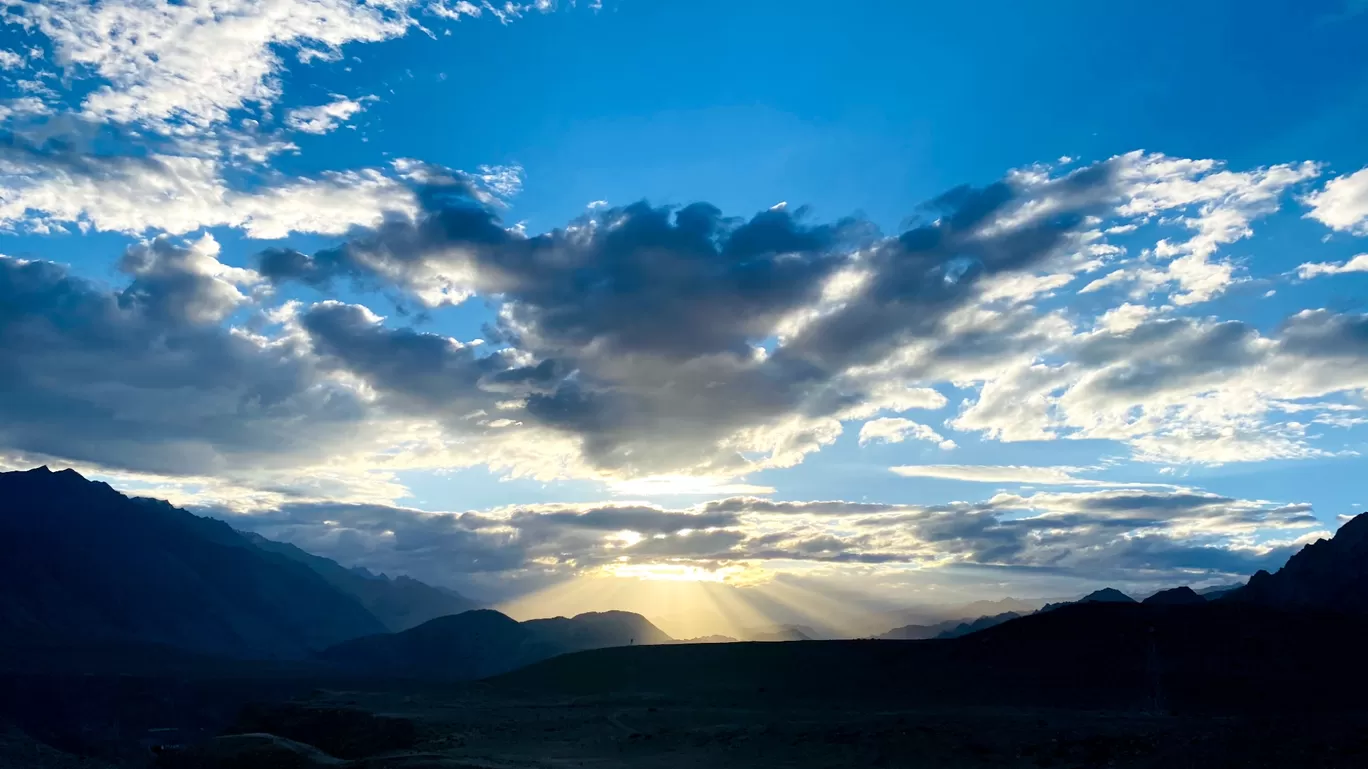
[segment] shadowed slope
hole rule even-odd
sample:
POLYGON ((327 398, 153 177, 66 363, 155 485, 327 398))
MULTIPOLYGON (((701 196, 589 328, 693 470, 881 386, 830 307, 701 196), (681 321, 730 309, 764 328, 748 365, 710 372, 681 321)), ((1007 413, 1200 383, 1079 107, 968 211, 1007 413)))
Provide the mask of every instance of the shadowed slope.
POLYGON ((501 673, 564 653, 605 647, 669 643, 672 639, 638 614, 614 611, 518 622, 494 610, 478 610, 432 620, 407 631, 355 639, 323 651, 318 657, 348 672, 370 675, 455 680, 469 680, 501 673))
POLYGON ((355 598, 390 631, 403 631, 438 617, 462 613, 477 608, 475 602, 452 591, 443 589, 403 576, 393 578, 358 568, 349 569, 329 559, 309 553, 291 544, 270 540, 257 534, 244 532, 243 536, 259 548, 285 557, 308 566, 335 588, 355 598))
POLYGON ((260 550, 226 524, 191 514, 158 500, 128 498, 103 483, 89 481, 73 471, 50 472, 47 468, 0 475, 0 624, 9 642, 160 643, 200 652, 241 657, 301 657, 342 640, 383 630, 383 626, 352 598, 337 591, 312 570, 294 561, 260 550))

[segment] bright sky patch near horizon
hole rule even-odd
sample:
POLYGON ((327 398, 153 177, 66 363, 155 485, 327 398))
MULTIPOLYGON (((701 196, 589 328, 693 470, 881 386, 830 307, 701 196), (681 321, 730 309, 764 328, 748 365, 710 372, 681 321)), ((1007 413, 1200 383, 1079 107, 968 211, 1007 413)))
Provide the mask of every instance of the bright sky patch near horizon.
MULTIPOLYGON (((443 0, 49 0, 7 3, 0 53, 0 465, 68 464, 130 493, 157 495, 349 564, 413 576, 499 602, 568 595, 566 584, 696 583, 690 602, 766 586, 779 603, 817 605, 837 594, 870 606, 1229 582, 1282 560, 1362 507, 1357 481, 1368 434, 1368 150, 1361 132, 1368 119, 1368 14, 1344 2, 976 4, 568 0, 502 4, 443 0)), ((575 605, 609 609, 606 587, 575 605)))

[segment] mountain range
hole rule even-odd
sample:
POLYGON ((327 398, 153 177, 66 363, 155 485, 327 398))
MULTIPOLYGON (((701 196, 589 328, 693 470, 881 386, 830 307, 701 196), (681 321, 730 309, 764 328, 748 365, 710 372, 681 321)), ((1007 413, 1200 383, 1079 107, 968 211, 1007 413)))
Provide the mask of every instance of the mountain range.
POLYGON ((70 650, 87 664, 95 660, 163 659, 180 664, 206 664, 206 658, 305 661, 351 674, 432 677, 459 680, 496 674, 558 654, 605 646, 670 643, 672 639, 638 614, 605 612, 518 622, 493 610, 481 610, 467 597, 402 576, 395 578, 345 566, 290 545, 236 530, 222 521, 201 517, 158 500, 129 497, 73 471, 43 468, 0 474, 0 641, 11 659, 49 657, 54 649, 70 650))
POLYGON ((1222 595, 1220 599, 1286 609, 1317 610, 1368 614, 1368 514, 1361 514, 1345 522, 1331 539, 1322 539, 1309 544, 1292 556, 1282 568, 1272 574, 1262 570, 1253 575, 1245 586, 1222 595))
POLYGON ((437 617, 465 612, 479 607, 476 602, 452 590, 432 586, 406 576, 390 577, 361 568, 346 568, 334 561, 307 552, 291 544, 274 541, 253 533, 243 533, 250 543, 265 551, 278 554, 309 567, 335 588, 353 597, 389 630, 395 632, 406 630, 437 617))
MULTIPOLYGON (((157 499, 131 498, 71 471, 41 469, 0 474, 0 642, 10 648, 141 645, 237 659, 309 660, 367 675, 426 676, 460 679, 491 675, 563 653, 603 647, 678 643, 642 616, 620 611, 517 622, 453 592, 404 577, 394 578, 340 565, 291 545, 236 531, 224 522, 194 515, 157 499)), ((1146 597, 1142 606, 1157 608, 1227 605, 1368 614, 1368 514, 1349 520, 1333 538, 1307 545, 1275 573, 1259 572, 1245 585, 1196 591, 1182 586, 1146 597)), ((1076 600, 1039 604, 1013 599, 951 607, 909 609, 903 616, 939 616, 936 621, 902 625, 878 637, 907 640, 960 637, 1080 605, 1135 605, 1134 598, 1108 587, 1076 600)), ((802 641, 823 636, 807 626, 785 625, 745 631, 743 640, 802 641)))
POLYGON ((9 646, 159 644, 197 653, 247 659, 301 659, 348 639, 407 628, 436 616, 468 610, 475 603, 459 595, 404 578, 395 579, 347 568, 294 547, 237 531, 222 521, 194 515, 160 500, 126 497, 102 482, 90 481, 70 469, 57 472, 41 467, 30 471, 0 473, 0 631, 9 646))
POLYGON ((299 658, 352 637, 385 631, 385 626, 353 597, 337 590, 309 566, 259 548, 224 522, 192 515, 158 500, 128 498, 101 482, 90 482, 71 470, 52 472, 45 468, 0 474, 0 627, 8 643, 44 645, 55 640, 93 644, 134 642, 163 644, 190 651, 236 657, 299 658))

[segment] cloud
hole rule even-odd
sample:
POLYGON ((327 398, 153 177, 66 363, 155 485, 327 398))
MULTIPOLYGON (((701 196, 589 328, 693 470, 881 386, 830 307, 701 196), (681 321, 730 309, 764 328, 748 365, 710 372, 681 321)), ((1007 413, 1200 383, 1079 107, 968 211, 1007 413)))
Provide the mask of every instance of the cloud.
POLYGON ((810 223, 804 209, 772 208, 747 219, 731 218, 704 202, 670 210, 641 203, 592 212, 562 228, 533 238, 501 225, 495 208, 475 195, 472 178, 413 168, 427 210, 415 220, 394 220, 341 246, 309 254, 279 250, 263 253, 259 270, 277 284, 295 280, 322 287, 339 280, 403 290, 428 306, 458 303, 474 295, 498 297, 502 305, 488 339, 505 351, 481 358, 454 340, 425 339, 383 327, 358 311, 344 324, 304 326, 331 363, 365 379, 385 400, 407 410, 420 407, 452 424, 471 411, 499 408, 524 431, 548 429, 578 443, 583 463, 598 473, 621 477, 673 474, 735 476, 756 468, 791 466, 840 435, 843 421, 945 403, 942 395, 915 384, 939 370, 998 364, 1017 336, 1043 332, 1039 323, 1005 314, 973 312, 980 279, 1029 269, 1073 245, 1084 215, 1112 197, 1110 165, 1100 164, 1052 180, 1006 181, 982 190, 957 189, 932 203, 940 218, 893 238, 879 236, 866 222, 810 223))
MULTIPOLYGON (((1268 336, 1244 322, 1183 318, 1149 318, 1120 332, 1101 329, 1068 337, 1049 351, 1062 362, 1050 366, 1036 362, 1012 367, 984 383, 978 399, 967 404, 953 423, 958 430, 978 430, 1001 440, 1040 440, 1061 437, 1117 440, 1131 445, 1137 458, 1156 462, 1213 464, 1324 455, 1326 451, 1310 444, 1304 423, 1279 420, 1280 405, 1354 392, 1368 385, 1368 348, 1364 347, 1366 316, 1317 310, 1299 312, 1268 336)), ((1306 404, 1311 411, 1329 413, 1330 407, 1306 404)))
POLYGON ((951 450, 957 447, 954 441, 946 439, 933 429, 925 425, 901 418, 881 418, 864 423, 859 434, 859 445, 877 442, 890 443, 900 443, 910 438, 937 443, 940 449, 951 450))
POLYGON ((1357 255, 1342 263, 1331 262, 1309 263, 1304 263, 1298 267, 1296 271, 1298 278, 1305 280, 1320 276, 1357 272, 1368 272, 1368 253, 1357 255))
MULTIPOLYGON (((893 237, 856 218, 821 223, 800 207, 769 208, 748 218, 730 217, 704 202, 674 209, 641 203, 589 212, 558 229, 532 236, 502 224, 496 186, 508 193, 509 169, 467 174, 411 160, 366 177, 415 207, 313 254, 280 248, 263 251, 249 270, 222 263, 213 240, 148 239, 122 256, 125 285, 100 289, 50 264, 9 260, 7 343, 20 370, 12 402, 31 407, 0 443, 10 453, 64 457, 127 473, 231 477, 215 494, 250 499, 285 492, 316 500, 323 492, 301 480, 332 458, 331 485, 347 499, 394 500, 396 471, 484 466, 501 476, 602 481, 622 493, 717 493, 770 488, 745 482, 750 472, 796 466, 859 422, 862 442, 946 438, 906 412, 947 406, 941 387, 969 393, 949 425, 996 441, 1088 439, 1119 442, 1137 459, 1167 463, 1214 463, 1315 456, 1341 451, 1315 431, 1355 425, 1353 394, 1368 385, 1362 316, 1308 310, 1269 330, 1236 321, 1179 317, 1131 303, 1083 318, 1035 305, 1036 293, 1000 291, 1020 275, 1074 275, 1110 252, 1098 238, 1110 215, 1131 206, 1144 216, 1158 204, 1135 204, 1132 155, 1063 173, 1017 171, 982 189, 954 189, 923 208, 924 220, 893 237), (272 304, 273 289, 294 282, 328 289, 344 282, 438 307, 478 295, 497 313, 479 339, 458 339, 385 319, 362 303, 272 304), (47 413, 63 427, 45 435, 36 426, 47 413), (352 487, 335 480, 343 467, 360 474, 352 487), (153 413, 170 402, 185 404, 175 415, 153 413)), ((54 150, 11 150, 48 157, 74 181, 145 178, 191 187, 164 158, 114 160, 54 150)), ((123 207, 138 196, 110 194, 61 216, 133 231, 143 214, 123 207)), ((254 235, 289 229, 278 217, 310 222, 310 209, 264 202, 297 181, 241 194, 277 220, 241 222, 254 235)), ((186 197, 185 226, 218 218, 211 193, 202 207, 186 197)))
POLYGON ((1359 235, 1368 235, 1368 166, 1356 172, 1332 179, 1320 190, 1306 196, 1304 201, 1311 209, 1306 216, 1318 221, 1334 230, 1359 235))
POLYGON ((187 244, 158 240, 132 246, 120 262, 132 281, 122 290, 107 291, 70 275, 54 264, 0 257, 0 353, 9 364, 0 405, 0 443, 9 452, 59 457, 115 468, 168 475, 230 473, 252 467, 272 466, 287 456, 297 466, 324 463, 358 440, 349 437, 365 424, 364 396, 342 383, 329 382, 317 372, 305 349, 287 339, 272 340, 218 323, 244 300, 240 288, 253 282, 254 274, 217 263, 215 242, 207 238, 187 244))
POLYGON ((1077 478, 1074 474, 1083 468, 1060 466, 1051 467, 1021 466, 930 465, 909 465, 889 468, 893 473, 906 477, 921 477, 974 482, 1043 485, 1086 485, 1094 481, 1077 478))
POLYGON ((436 513, 378 505, 294 504, 237 515, 218 513, 236 526, 292 542, 346 563, 461 586, 518 585, 594 572, 608 565, 757 570, 787 564, 787 568, 867 568, 900 564, 928 582, 945 570, 971 568, 1047 572, 1082 580, 1177 581, 1240 575, 1282 563, 1303 533, 1319 525, 1306 505, 1235 499, 1193 490, 1153 491, 1108 489, 1074 493, 1000 494, 981 502, 935 506, 877 505, 841 501, 785 502, 736 497, 678 510, 628 502, 512 506, 483 511, 436 513))
POLYGON ((343 234, 356 226, 379 224, 387 216, 415 215, 418 206, 410 185, 378 170, 330 172, 315 178, 276 178, 253 189, 233 188, 225 180, 225 165, 216 159, 184 155, 108 156, 87 153, 67 147, 47 148, 13 141, 0 149, 0 171, 4 171, 0 188, 0 223, 41 232, 70 225, 97 230, 141 234, 152 231, 181 234, 208 227, 236 227, 255 238, 276 239, 294 233, 343 234))
POLYGON ((330 132, 364 110, 366 102, 375 100, 375 96, 369 96, 356 100, 334 94, 334 100, 325 104, 292 109, 286 114, 285 122, 290 129, 312 134, 325 134, 330 132))
POLYGON ((1160 290, 1172 290, 1170 301, 1179 307, 1209 301, 1239 281, 1234 262, 1213 258, 1222 246, 1253 236, 1252 222, 1279 211, 1281 198, 1288 190, 1320 174, 1320 165, 1310 162, 1277 165, 1241 172, 1227 170, 1218 161, 1181 159, 1135 152, 1123 156, 1119 173, 1125 187, 1118 213, 1141 224, 1165 215, 1164 223, 1180 225, 1193 233, 1180 243, 1164 238, 1131 265, 1113 271, 1083 287, 1079 293, 1091 293, 1115 285, 1131 285, 1133 297, 1143 297, 1160 290))
POLYGON ((81 0, 47 0, 15 3, 17 17, 13 20, 47 36, 57 60, 65 64, 68 74, 94 83, 81 102, 86 115, 119 123, 143 123, 173 133, 182 128, 202 129, 227 120, 231 113, 248 107, 267 108, 279 98, 281 86, 276 75, 285 66, 281 54, 290 51, 300 60, 338 58, 343 45, 360 42, 376 42, 404 35, 412 25, 409 2, 359 3, 348 0, 232 0, 210 5, 127 2, 88 3, 81 0))

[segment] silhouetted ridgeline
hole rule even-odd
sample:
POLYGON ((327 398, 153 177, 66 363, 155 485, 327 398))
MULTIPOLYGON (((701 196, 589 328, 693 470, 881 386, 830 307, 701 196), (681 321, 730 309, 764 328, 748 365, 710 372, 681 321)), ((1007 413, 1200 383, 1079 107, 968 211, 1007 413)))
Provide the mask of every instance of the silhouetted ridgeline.
POLYGON ((477 603, 451 590, 432 586, 405 576, 391 577, 375 574, 365 569, 344 567, 334 561, 307 552, 291 544, 274 541, 253 533, 243 533, 245 537, 257 547, 309 566, 335 588, 355 598, 390 631, 402 631, 416 626, 434 618, 468 611, 478 607, 477 603))
POLYGON ((377 635, 348 641, 322 652, 319 658, 348 672, 377 676, 456 680, 469 680, 498 674, 563 653, 606 647, 670 643, 672 639, 638 614, 623 612, 586 613, 570 618, 537 619, 520 623, 494 610, 480 610, 439 618, 401 633, 377 635))
POLYGON ((560 657, 501 676, 493 682, 508 689, 569 694, 667 691, 714 701, 760 697, 899 703, 1078 707, 1175 712, 1305 711, 1363 709, 1368 667, 1327 655, 1327 650, 1368 649, 1368 513, 1349 521, 1333 539, 1307 546, 1275 574, 1257 574, 1245 588, 1218 592, 1209 601, 1184 588, 1162 591, 1141 604, 1111 588, 955 639, 913 642, 855 641, 770 645, 727 645, 601 650, 560 657))
POLYGON ((73 471, 50 472, 46 467, 30 471, 0 474, 0 627, 8 641, 78 640, 89 644, 138 642, 163 644, 203 653, 262 658, 302 657, 345 639, 382 631, 386 628, 353 597, 340 592, 308 566, 260 549, 222 521, 198 517, 156 500, 127 498, 103 483, 88 481, 73 471))
POLYGON ((1332 538, 1311 543, 1290 558, 1285 566, 1273 575, 1263 571, 1256 573, 1246 586, 1223 595, 1221 599, 1288 609, 1313 609, 1359 613, 1368 613, 1368 512, 1346 522, 1332 538))

